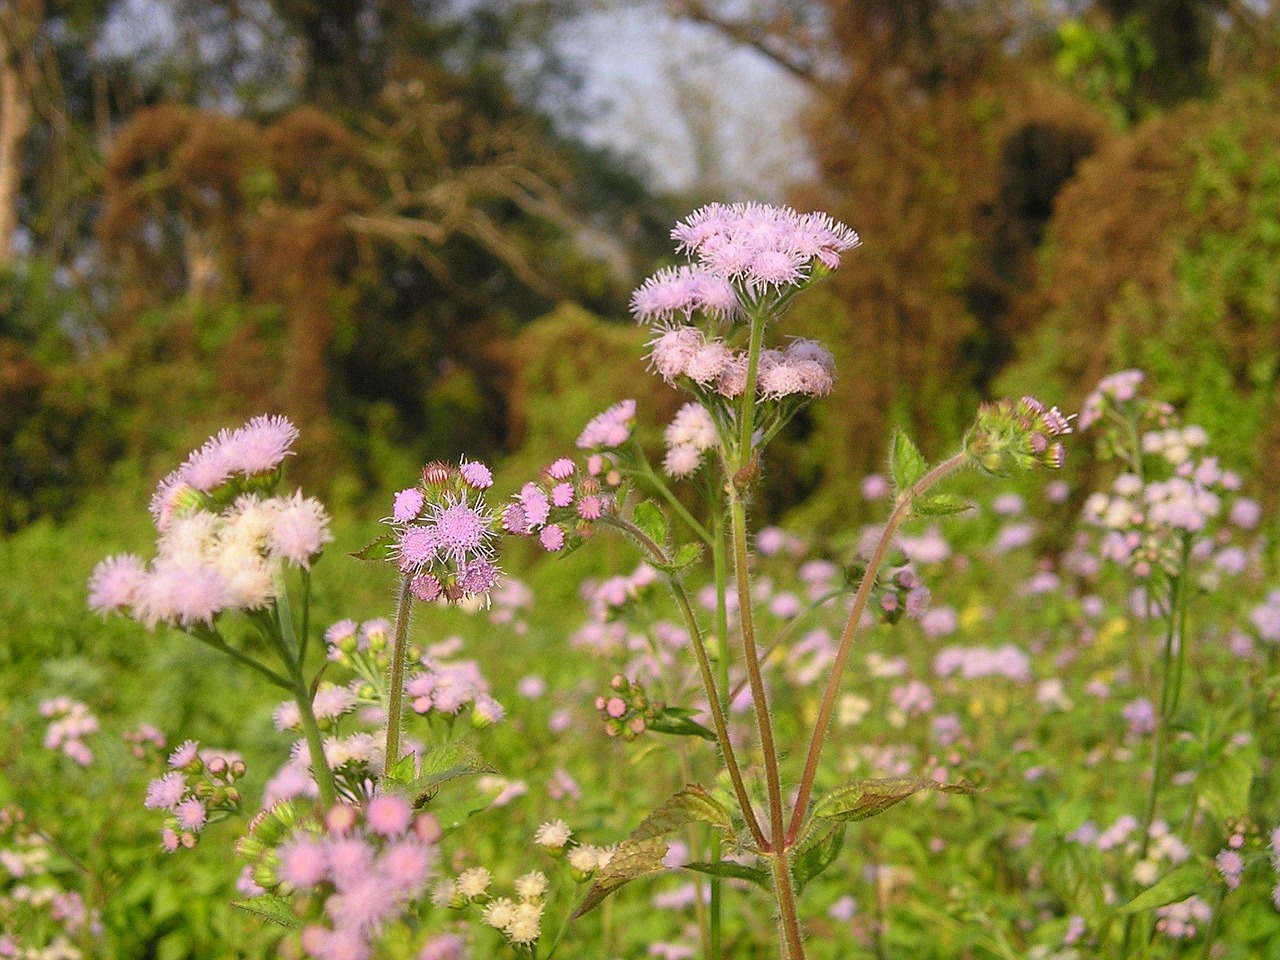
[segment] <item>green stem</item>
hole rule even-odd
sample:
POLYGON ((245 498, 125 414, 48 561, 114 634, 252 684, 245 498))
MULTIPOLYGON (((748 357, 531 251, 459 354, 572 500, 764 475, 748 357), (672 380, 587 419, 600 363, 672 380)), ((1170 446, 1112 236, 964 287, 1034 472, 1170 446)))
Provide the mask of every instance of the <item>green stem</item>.
POLYGON ((410 586, 412 578, 409 574, 402 577, 399 591, 394 629, 388 700, 386 750, 384 765, 384 776, 389 776, 399 757, 403 702, 404 675, 412 597, 410 586))
MULTIPOLYGON (((1168 729, 1176 703, 1176 676, 1181 670, 1175 668, 1174 659, 1175 646, 1180 661, 1185 644, 1178 632, 1179 625, 1185 623, 1185 614, 1181 609, 1185 602, 1185 550, 1184 563, 1178 574, 1171 578, 1171 596, 1162 661, 1161 696, 1153 749, 1152 774, 1140 826, 1138 861, 1144 860, 1149 849, 1151 825, 1154 821, 1158 801, 1162 786, 1162 776, 1168 737, 1168 729)), ((1126 918, 1122 935, 1121 957, 1128 957, 1136 914, 1128 914, 1126 918)))
POLYGON ((294 671, 294 694, 299 708, 301 721, 311 760, 312 772, 319 789, 321 806, 326 810, 335 804, 337 797, 336 783, 331 769, 324 754, 323 741, 312 706, 312 699, 300 667, 295 664, 294 671))
POLYGON ((305 672, 306 657, 309 640, 310 621, 311 579, 310 571, 304 568, 301 572, 301 577, 303 586, 302 601, 302 618, 299 642, 298 662, 305 672))
POLYGON ((854 603, 844 627, 810 742, 799 791, 786 839, 788 845, 794 842, 803 824, 814 785, 819 761, 829 727, 842 676, 862 614, 865 609, 881 566, 897 529, 910 513, 912 502, 935 484, 965 464, 968 456, 962 451, 934 467, 899 497, 874 550, 856 593, 854 603))
POLYGON ((255 659, 232 647, 213 629, 200 627, 188 634, 195 639, 243 664, 257 672, 274 685, 289 692, 293 692, 293 685, 288 679, 255 659))

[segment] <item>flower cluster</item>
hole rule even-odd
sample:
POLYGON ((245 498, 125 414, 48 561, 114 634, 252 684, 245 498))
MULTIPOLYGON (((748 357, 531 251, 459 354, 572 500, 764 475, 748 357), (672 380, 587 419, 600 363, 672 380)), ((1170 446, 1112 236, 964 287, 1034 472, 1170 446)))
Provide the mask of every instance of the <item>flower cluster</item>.
MULTIPOLYGON (((687 387, 700 395, 716 395, 726 401, 741 397, 747 386, 749 358, 745 350, 732 350, 724 339, 707 336, 695 326, 677 326, 660 331, 651 342, 650 366, 668 383, 687 387)), ((759 399, 765 401, 780 401, 790 397, 809 398, 828 395, 834 384, 835 361, 830 351, 815 341, 796 338, 784 350, 768 349, 761 351, 758 361, 756 392, 759 399)))
POLYGON ((615 471, 606 470, 607 462, 601 454, 589 458, 585 475, 575 462, 567 458, 558 459, 543 470, 537 480, 525 483, 506 506, 502 514, 502 528, 511 535, 535 537, 546 552, 555 552, 583 541, 592 535, 595 522, 617 512, 615 489, 622 479, 615 471))
POLYGON ((1079 429, 1083 431, 1100 420, 1109 409, 1128 403, 1134 400, 1145 377, 1142 371, 1133 369, 1113 373, 1102 378, 1094 389, 1086 398, 1082 406, 1078 422, 1079 429))
POLYGON ((190 456, 181 468, 162 481, 152 504, 158 535, 155 558, 149 566, 133 554, 108 557, 95 568, 89 582, 89 606, 96 611, 124 613, 152 628, 162 623, 189 628, 210 624, 224 611, 264 609, 276 599, 278 574, 284 564, 307 569, 331 538, 328 516, 319 502, 296 491, 291 497, 271 495, 280 478, 280 466, 298 432, 284 418, 258 417, 236 431, 223 431, 190 456))
POLYGON ((1212 917, 1213 913, 1208 903, 1198 896, 1192 896, 1186 899, 1157 908, 1155 912, 1157 918, 1156 930, 1173 940, 1185 940, 1194 939, 1199 931, 1212 917))
MULTIPOLYGON (((1128 568, 1141 578, 1159 571, 1174 572, 1182 565, 1184 550, 1203 558, 1212 557, 1215 573, 1240 574, 1248 559, 1242 548, 1233 545, 1231 532, 1222 522, 1242 530, 1256 525, 1259 512, 1255 502, 1237 495, 1242 485, 1240 476, 1222 467, 1217 458, 1206 454, 1209 438, 1205 429, 1195 425, 1179 426, 1168 412, 1159 414, 1160 427, 1141 433, 1140 448, 1123 456, 1128 468, 1114 479, 1109 490, 1094 492, 1084 504, 1083 520, 1101 532, 1100 556, 1128 568)), ((1103 439, 1119 446, 1121 437, 1103 439)))
POLYGON ((98 912, 90 909, 80 893, 66 888, 49 841, 29 824, 22 810, 14 807, 2 807, 0 811, 0 957, 39 960, 80 960, 84 955, 80 945, 89 940, 98 941, 103 932, 98 912))
POLYGON ((703 464, 703 459, 706 452, 717 447, 719 443, 717 430, 710 414, 704 406, 693 401, 682 406, 663 433, 667 449, 663 464, 664 470, 669 477, 682 478, 694 474, 703 464))
POLYGON ((976 422, 965 439, 965 451, 972 462, 987 472, 999 475, 1011 468, 1026 470, 1038 466, 1059 469, 1064 461, 1064 447, 1055 438, 1072 432, 1070 417, 1065 416, 1055 407, 1047 408, 1035 397, 1024 397, 1019 400, 1006 399, 981 405, 976 422))
POLYGON ((793 209, 756 203, 725 205, 716 203, 701 208, 673 228, 672 237, 683 251, 697 259, 695 264, 664 270, 649 279, 632 296, 632 310, 638 319, 649 322, 688 318, 696 312, 718 319, 735 319, 742 313, 742 300, 752 302, 773 291, 807 282, 817 269, 828 271, 840 266, 840 254, 860 244, 856 232, 820 213, 801 215, 793 209))
POLYGON ((235 753, 209 749, 201 751, 196 741, 188 740, 175 749, 168 758, 169 771, 148 783, 144 804, 147 809, 164 811, 167 815, 161 832, 162 846, 168 852, 194 847, 202 830, 207 824, 224 819, 241 808, 241 793, 235 785, 247 772, 243 760, 235 753))
POLYGON ((576 441, 576 446, 582 450, 616 449, 622 447, 630 438, 636 413, 636 401, 632 399, 624 399, 603 411, 588 422, 576 441))
POLYGON ((99 731, 99 722, 85 704, 61 696, 42 702, 39 707, 41 716, 51 720, 45 734, 44 745, 47 749, 60 751, 81 766, 87 766, 93 762, 93 753, 85 743, 84 738, 99 731))
POLYGON ((541 936, 545 897, 549 889, 549 881, 545 874, 536 870, 523 874, 514 881, 514 897, 491 897, 492 876, 490 871, 483 867, 475 867, 462 871, 455 879, 438 882, 431 897, 436 905, 461 911, 473 906, 479 907, 481 922, 502 932, 514 947, 532 950, 541 936))
POLYGON ((482 462, 464 460, 457 466, 434 461, 423 468, 421 484, 396 493, 390 524, 393 529, 393 554, 401 573, 412 577, 410 584, 414 596, 423 602, 477 599, 485 603, 491 590, 497 585, 500 573, 496 565, 494 542, 497 536, 495 518, 485 505, 483 492, 493 484, 492 473, 482 462))
POLYGON ((606 734, 611 737, 619 737, 628 741, 645 732, 649 725, 665 713, 665 704, 660 701, 652 700, 642 684, 628 680, 623 674, 616 674, 610 682, 611 693, 599 696, 595 699, 595 707, 603 721, 606 734))
POLYGON ((253 894, 269 893, 293 899, 293 911, 303 922, 298 942, 305 955, 319 960, 364 960, 380 954, 378 947, 384 931, 407 910, 415 909, 434 873, 441 830, 434 816, 415 813, 407 800, 395 794, 377 794, 360 807, 340 803, 329 811, 322 822, 303 814, 291 803, 281 803, 255 817, 249 832, 238 844, 238 852, 247 862, 253 894))
POLYGON ((491 695, 489 683, 482 674, 478 663, 473 660, 450 660, 449 655, 461 646, 460 642, 446 641, 428 650, 421 660, 422 669, 410 675, 406 683, 405 692, 415 713, 427 716, 443 716, 452 720, 470 704, 472 725, 481 728, 500 721, 505 717, 505 708, 491 695))

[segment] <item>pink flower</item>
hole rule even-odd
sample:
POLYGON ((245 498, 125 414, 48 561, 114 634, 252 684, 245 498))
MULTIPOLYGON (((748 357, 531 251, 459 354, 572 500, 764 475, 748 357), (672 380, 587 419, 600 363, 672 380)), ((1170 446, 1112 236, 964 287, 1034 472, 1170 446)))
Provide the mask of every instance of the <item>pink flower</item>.
POLYGON ((563 548, 565 541, 564 533, 560 527, 556 524, 552 524, 543 528, 539 536, 540 542, 544 549, 551 552, 557 551, 563 548))
POLYGON ((339 890, 345 890, 356 886, 364 880, 372 868, 375 852, 361 836, 332 838, 327 845, 327 857, 330 873, 334 883, 339 890))
POLYGON ((547 471, 549 476, 557 480, 566 480, 573 476, 575 469, 575 465, 572 460, 565 458, 560 458, 551 464, 547 471))
POLYGON ((207 814, 204 804, 198 799, 192 797, 181 802, 174 811, 180 825, 187 830, 198 831, 205 825, 207 814))
POLYGON ((398 549, 400 566, 404 570, 415 570, 429 563, 435 558, 439 548, 439 540, 434 527, 411 526, 404 531, 399 540, 398 549))
POLYGON ((546 493, 532 481, 523 486, 517 497, 520 506, 529 530, 540 528, 547 520, 550 513, 551 503, 546 493))
POLYGON ((191 626, 199 622, 210 623, 226 604, 227 589, 225 582, 218 570, 202 565, 179 565, 171 561, 156 561, 138 589, 134 607, 140 619, 151 628, 162 622, 191 626))
POLYGON ((393 511, 393 520, 402 523, 407 523, 416 519, 421 513, 425 499, 424 495, 420 489, 413 487, 398 492, 395 496, 393 511))
POLYGON ((438 599, 442 592, 441 584, 437 577, 429 573, 422 573, 415 576, 410 583, 410 588, 414 596, 420 601, 429 603, 438 599))
POLYGON ((280 861, 279 874, 282 880, 300 890, 310 889, 324 881, 327 873, 327 860, 324 847, 315 841, 304 837, 292 841, 279 848, 280 861))
POLYGON ((663 469, 668 476, 678 479, 690 476, 698 470, 702 463, 702 453, 694 446, 687 444, 679 444, 669 448, 664 456, 663 469))
POLYGON ((669 321, 678 316, 688 319, 697 311, 711 317, 723 319, 731 318, 738 310, 736 293, 725 278, 703 269, 686 265, 662 269, 644 282, 633 294, 631 302, 632 313, 639 322, 669 321))
POLYGON ((255 417, 223 439, 224 454, 228 463, 233 470, 248 476, 264 474, 275 470, 291 452, 292 445, 299 435, 297 429, 287 418, 280 416, 262 415, 255 417))
POLYGON ((575 491, 571 483, 565 482, 556 485, 551 492, 551 499, 552 505, 558 508, 563 508, 569 506, 573 501, 575 491))
POLYGON ((391 844, 381 856, 378 866, 379 873, 402 891, 418 891, 428 878, 433 859, 431 849, 425 845, 414 840, 405 840, 391 844))
POLYGON ((179 769, 186 767, 199 757, 199 741, 188 739, 172 751, 168 759, 169 767, 179 769))
POLYGON ((608 448, 618 448, 629 439, 631 431, 631 421, 635 418, 636 402, 632 398, 619 402, 598 415, 589 422, 578 438, 576 444, 581 449, 608 448))
POLYGON ((375 833, 389 837, 401 834, 408 828, 412 812, 407 802, 400 796, 389 794, 379 794, 370 801, 366 813, 366 821, 369 829, 375 833))
POLYGON ((680 326, 664 331, 651 342, 650 365, 669 384, 684 375, 692 359, 704 342, 703 334, 694 327, 680 326))
POLYGON ((322 505, 315 498, 304 498, 300 490, 286 499, 275 519, 269 540, 272 553, 297 566, 308 569, 311 561, 333 537, 329 529, 329 519, 322 505))
POLYGON ((491 471, 484 463, 477 461, 468 461, 464 459, 460 464, 460 473, 465 483, 472 488, 478 490, 486 489, 493 485, 493 477, 491 471))
POLYGON ((424 944, 416 960, 465 960, 465 942, 459 934, 453 933, 441 933, 430 937, 424 944))
POLYGON ((598 496, 588 495, 580 500, 577 507, 577 510, 580 517, 587 520, 598 520, 602 513, 602 501, 598 496))
POLYGON ((497 568, 492 564, 486 561, 481 560, 468 563, 457 581, 458 585, 466 595, 475 596, 486 594, 497 585, 499 573, 497 568))
POLYGON ((126 554, 108 557, 95 567, 88 584, 89 596, 88 601, 90 609, 103 614, 123 610, 133 606, 146 574, 143 562, 135 555, 126 554))

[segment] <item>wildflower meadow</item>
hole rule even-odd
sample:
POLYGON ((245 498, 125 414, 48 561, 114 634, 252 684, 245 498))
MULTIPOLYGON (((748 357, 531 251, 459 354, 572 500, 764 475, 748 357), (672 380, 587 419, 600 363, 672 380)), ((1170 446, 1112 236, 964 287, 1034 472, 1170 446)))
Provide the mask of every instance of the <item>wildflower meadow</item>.
POLYGON ((972 0, 0 0, 0 960, 1280 960, 1280 4, 1274 0, 972 0))
POLYGON ((344 551, 326 506, 290 482, 288 467, 300 431, 276 414, 217 432, 160 481, 149 504, 121 505, 121 525, 151 528, 155 544, 101 558, 81 591, 94 625, 130 648, 159 647, 202 692, 172 710, 135 688, 115 692, 68 675, 67 692, 24 704, 6 773, 0 949, 9 957, 127 956, 150 940, 163 957, 197 949, 324 960, 475 957, 994 957, 1275 956, 1280 946, 1280 837, 1275 778, 1280 593, 1266 579, 1276 559, 1261 509, 1213 453, 1213 438, 1149 392, 1139 369, 1108 374, 1074 414, 1028 396, 985 403, 947 457, 929 462, 905 431, 894 434, 884 473, 850 479, 848 497, 866 506, 872 522, 805 536, 753 522, 753 498, 778 431, 830 393, 837 371, 825 345, 789 333, 788 307, 858 252, 858 234, 822 214, 756 204, 708 205, 676 224, 671 236, 688 263, 656 272, 631 297, 652 372, 688 398, 649 450, 635 431, 647 412, 627 398, 582 424, 576 444, 531 475, 503 478, 478 458, 428 462, 386 501, 368 542, 344 551), (1074 489, 1056 475, 1068 457, 1097 464, 1092 490, 1074 489), (1052 553, 1033 548, 1048 527, 1060 538, 1052 553))

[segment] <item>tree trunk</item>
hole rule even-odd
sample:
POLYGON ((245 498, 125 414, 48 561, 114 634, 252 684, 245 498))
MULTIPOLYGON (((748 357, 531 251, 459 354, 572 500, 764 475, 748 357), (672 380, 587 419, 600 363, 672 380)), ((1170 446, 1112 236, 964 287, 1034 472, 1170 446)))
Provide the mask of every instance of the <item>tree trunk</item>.
POLYGON ((30 127, 31 109, 27 91, 18 66, 12 59, 6 57, 0 68, 0 269, 11 265, 15 255, 14 241, 18 222, 17 208, 21 179, 21 162, 22 148, 30 127))

